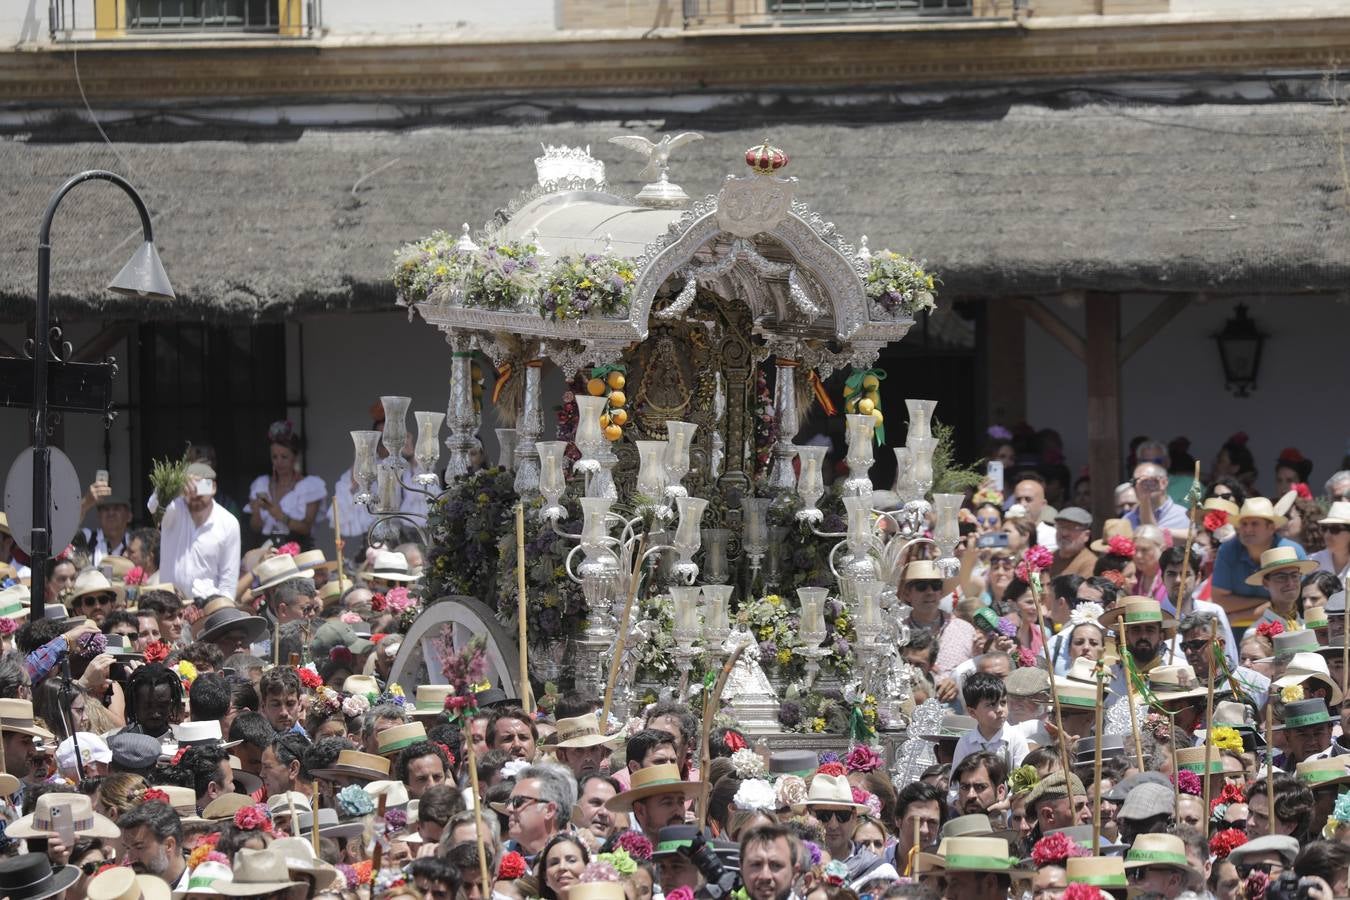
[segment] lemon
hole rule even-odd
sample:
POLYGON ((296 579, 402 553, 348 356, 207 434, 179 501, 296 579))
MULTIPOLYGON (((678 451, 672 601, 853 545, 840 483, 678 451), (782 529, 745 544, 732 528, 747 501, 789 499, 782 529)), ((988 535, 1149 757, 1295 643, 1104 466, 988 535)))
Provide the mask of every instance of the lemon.
POLYGON ((606 439, 612 442, 620 439, 623 433, 622 428, 614 424, 609 424, 604 430, 604 435, 606 439))
POLYGON ((602 414, 599 419, 600 427, 603 429, 608 427, 611 422, 611 418, 607 414, 602 414))
POLYGON ((862 386, 864 390, 875 391, 879 386, 879 379, 874 375, 866 375, 862 381, 862 386))
POLYGON ((587 383, 587 392, 592 396, 600 396, 604 394, 605 390, 605 384, 600 378, 591 378, 587 383))
POLYGON ((628 415, 625 409, 620 408, 613 410, 609 417, 610 421, 615 425, 622 426, 626 424, 628 420, 628 415))
POLYGON ((872 399, 864 398, 858 401, 857 408, 859 414, 871 414, 875 408, 875 403, 872 399))
POLYGON ((609 396, 610 405, 615 408, 624 406, 626 402, 626 397, 623 391, 619 390, 613 390, 609 396))
POLYGON ((611 371, 607 377, 607 382, 609 387, 614 390, 622 389, 626 385, 626 380, 624 374, 618 371, 611 371))
POLYGON ((877 426, 883 425, 884 417, 882 413, 879 409, 873 409, 871 413, 877 426))

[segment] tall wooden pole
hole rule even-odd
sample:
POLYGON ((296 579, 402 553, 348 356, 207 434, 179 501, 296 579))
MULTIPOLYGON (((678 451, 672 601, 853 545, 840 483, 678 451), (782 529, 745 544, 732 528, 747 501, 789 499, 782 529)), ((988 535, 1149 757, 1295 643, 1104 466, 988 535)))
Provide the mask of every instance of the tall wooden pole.
POLYGON ((1044 616, 1041 601, 1040 574, 1035 573, 1029 580, 1035 603, 1038 625, 1042 633, 1043 654, 1050 685, 1061 759, 1066 785, 1071 771, 1069 760, 1066 737, 1064 733, 1060 700, 1054 688, 1054 669, 1050 653, 1050 641, 1045 638, 1044 616))
POLYGON ((524 710, 532 715, 536 709, 528 675, 527 606, 524 503, 518 503, 516 507, 516 533, 518 608, 517 612, 518 626, 519 672, 520 694, 524 710))
MULTIPOLYGON (((1197 515, 1201 508, 1200 504, 1193 502, 1188 512, 1188 531, 1186 541, 1183 547, 1183 561, 1176 601, 1177 617, 1178 621, 1193 608, 1193 600, 1187 588, 1187 582, 1191 552, 1195 537, 1197 515)), ((1168 664, 1171 665, 1175 650, 1175 646, 1179 641, 1179 637, 1175 634, 1172 640, 1168 642, 1168 664)), ((1200 462, 1196 459, 1194 477, 1196 483, 1200 481, 1200 462)))
POLYGON ((1267 770, 1266 782, 1268 830, 1269 835, 1275 835, 1275 803, 1274 780, 1275 768, 1273 764, 1275 746, 1273 740, 1273 704, 1268 702, 1266 708, 1267 770))
POLYGON ((1215 633, 1205 651, 1208 655, 1207 674, 1207 693, 1205 719, 1206 737, 1204 744, 1205 748, 1202 781, 1203 810, 1210 810, 1210 779, 1209 774, 1210 756, 1214 751, 1212 718, 1213 714, 1215 683, 1215 668, 1217 664, 1217 653, 1223 649, 1223 639, 1221 635, 1215 633))
POLYGON ((334 532, 335 552, 335 558, 337 569, 337 577, 340 590, 343 582, 343 543, 340 529, 339 508, 336 496, 332 500, 331 514, 334 532))
POLYGON ((1134 743, 1137 769, 1141 772, 1146 771, 1142 751, 1141 737, 1138 720, 1133 682, 1130 674, 1128 662, 1125 655, 1129 649, 1124 645, 1123 627, 1116 634, 1117 649, 1121 660, 1122 670, 1126 687, 1127 701, 1129 708, 1131 726, 1134 743))
POLYGON ((1103 661, 1098 659, 1095 674, 1097 685, 1094 738, 1094 792, 1093 837, 1092 846, 1095 852, 1100 846, 1101 829, 1102 795, 1101 783, 1102 779, 1103 743, 1103 723, 1106 674, 1103 661))
POLYGON ((312 791, 312 799, 311 834, 314 853, 316 859, 321 858, 320 847, 319 817, 320 801, 320 793, 319 782, 316 778, 313 782, 312 791))
MULTIPOLYGON (((469 770, 471 787, 473 794, 473 809, 476 827, 476 842, 481 881, 481 891, 483 895, 489 894, 492 882, 490 879, 484 839, 485 829, 482 814, 482 795, 480 791, 477 769, 476 755, 470 733, 466 742, 466 754, 469 770)), ((465 722, 469 721, 466 717, 465 722)))

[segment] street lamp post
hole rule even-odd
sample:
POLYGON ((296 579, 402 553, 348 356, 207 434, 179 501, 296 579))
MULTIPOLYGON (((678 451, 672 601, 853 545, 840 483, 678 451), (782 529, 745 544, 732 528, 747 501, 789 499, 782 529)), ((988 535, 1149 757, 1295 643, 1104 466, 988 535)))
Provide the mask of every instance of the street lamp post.
POLYGON ((47 416, 50 326, 49 294, 51 249, 50 232, 56 210, 66 195, 79 184, 97 180, 108 181, 122 189, 134 203, 141 220, 143 243, 110 284, 109 289, 118 294, 164 300, 174 300, 173 291, 153 243, 153 230, 148 210, 141 196, 127 180, 111 171, 89 170, 72 177, 51 196, 39 230, 36 318, 32 348, 33 370, 33 500, 30 546, 31 583, 30 620, 42 618, 44 613, 46 565, 52 551, 50 527, 50 454, 47 445, 47 416))

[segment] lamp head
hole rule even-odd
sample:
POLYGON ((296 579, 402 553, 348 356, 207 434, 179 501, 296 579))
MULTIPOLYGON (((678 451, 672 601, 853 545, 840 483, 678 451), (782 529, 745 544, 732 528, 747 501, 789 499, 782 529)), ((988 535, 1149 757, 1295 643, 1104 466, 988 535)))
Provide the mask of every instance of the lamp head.
POLYGON ((110 290, 124 296, 146 298, 157 300, 174 300, 175 295, 155 247, 151 241, 145 241, 109 285, 110 290))

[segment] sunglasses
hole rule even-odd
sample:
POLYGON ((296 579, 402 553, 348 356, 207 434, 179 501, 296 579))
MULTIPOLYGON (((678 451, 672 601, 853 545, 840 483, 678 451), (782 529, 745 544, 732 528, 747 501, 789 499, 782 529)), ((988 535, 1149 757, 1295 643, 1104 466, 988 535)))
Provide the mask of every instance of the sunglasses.
POLYGON ((503 805, 512 810, 520 810, 532 803, 541 802, 541 798, 525 796, 526 795, 516 795, 508 798, 503 805))
POLYGON ((991 569, 1004 568, 1011 569, 1014 565, 1012 558, 1002 557, 992 559, 989 564, 991 569))
POLYGON ((815 811, 814 815, 817 820, 823 824, 825 824, 833 820, 842 824, 851 820, 855 815, 855 810, 828 810, 822 809, 815 811))
POLYGON ((1226 490, 1220 491, 1217 490, 1213 492, 1212 497, 1217 499, 1232 500, 1235 495, 1231 492, 1226 490))
POLYGON ((940 591, 942 587, 942 582, 938 580, 917 580, 908 583, 916 590, 925 591, 940 591))
POLYGON ((991 526, 998 525, 1000 520, 997 516, 993 516, 989 517, 977 517, 977 522, 982 525, 991 526))
POLYGON ((1205 639, 1199 639, 1182 642, 1181 646, 1185 652, 1197 652, 1209 645, 1210 641, 1205 639))
POLYGON ((1245 832, 1247 825, 1247 820, 1245 819, 1226 822, 1222 825, 1226 829, 1234 829, 1245 832))
POLYGON ((93 595, 88 595, 78 598, 78 605, 88 606, 93 605, 109 605, 113 603, 114 598, 105 594, 97 594, 93 595))
POLYGON ((1269 876, 1271 873, 1272 868, 1278 867, 1283 869, 1283 864, 1274 862, 1257 862, 1253 863, 1236 866, 1240 878, 1246 879, 1252 871, 1259 871, 1269 876))
POLYGON ((1347 531, 1347 527, 1339 524, 1322 525, 1322 532, 1329 534, 1340 534, 1347 531))

